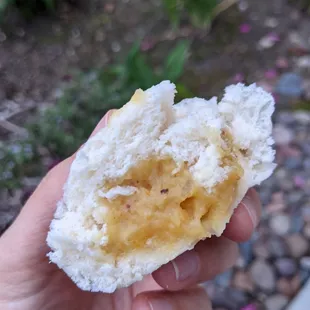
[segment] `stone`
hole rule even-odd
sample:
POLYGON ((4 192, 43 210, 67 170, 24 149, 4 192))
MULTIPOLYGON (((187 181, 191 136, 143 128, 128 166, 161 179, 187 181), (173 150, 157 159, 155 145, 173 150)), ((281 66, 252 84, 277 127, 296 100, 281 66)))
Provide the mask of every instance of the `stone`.
POLYGON ((308 223, 304 226, 303 231, 303 233, 306 238, 309 239, 310 239, 310 223, 308 223))
POLYGON ((283 310, 284 308, 287 304, 289 300, 288 299, 286 296, 280 294, 276 294, 271 296, 266 299, 265 304, 267 310, 283 310))
POLYGON ((291 218, 291 228, 290 232, 293 233, 301 233, 304 225, 304 222, 302 216, 299 214, 293 214, 293 216, 291 218))
POLYGON ((304 189, 304 188, 306 184, 306 179, 304 178, 300 175, 295 175, 293 178, 293 180, 295 187, 299 188, 304 189))
POLYGON ((232 276, 232 269, 230 269, 225 272, 217 276, 214 281, 215 281, 216 284, 221 287, 228 287, 230 285, 232 276))
POLYGON ((296 274, 291 280, 290 282, 291 286, 291 291, 292 295, 295 295, 299 290, 301 286, 301 278, 299 274, 296 274))
POLYGON ((302 209, 302 215, 303 219, 306 223, 310 223, 310 204, 307 204, 303 206, 302 209))
POLYGON ((300 159, 298 158, 292 157, 290 157, 285 160, 284 165, 285 167, 291 170, 294 170, 300 168, 302 163, 300 159))
POLYGON ((310 156, 310 143, 304 142, 301 147, 303 152, 307 155, 310 156))
POLYGON ((280 258, 275 261, 275 266, 277 270, 281 276, 289 277, 294 275, 297 271, 297 266, 296 262, 292 259, 288 258, 280 258))
POLYGON ((298 58, 297 57, 296 63, 297 67, 301 69, 310 69, 310 56, 303 56, 298 58))
POLYGON ((310 124, 310 113, 303 111, 298 111, 294 113, 294 119, 299 123, 303 125, 307 125, 310 124))
POLYGON ((264 291, 269 292, 273 291, 275 287, 275 280, 276 282, 274 270, 271 265, 270 265, 265 261, 261 259, 256 259, 252 264, 250 268, 250 273, 252 277, 253 281, 256 286, 264 291))
POLYGON ((241 255, 242 256, 244 260, 247 265, 251 262, 253 258, 252 247, 253 241, 251 240, 240 244, 239 243, 239 248, 241 255))
POLYGON ((291 125, 294 121, 294 119, 291 110, 290 112, 282 111, 277 113, 279 114, 277 115, 276 116, 276 123, 286 124, 287 125, 291 125))
POLYGON ((273 33, 270 33, 260 39, 257 46, 258 50, 261 50, 268 49, 274 46, 280 39, 278 35, 276 33, 272 32, 273 33))
POLYGON ((291 191, 287 197, 287 201, 288 205, 294 206, 298 206, 299 207, 301 202, 303 198, 305 193, 301 190, 297 190, 295 189, 292 193, 291 191))
POLYGON ((289 279, 285 278, 279 278, 276 285, 277 292, 278 292, 283 295, 290 297, 294 294, 292 294, 292 289, 291 284, 289 279))
POLYGON ((274 126, 273 132, 273 136, 276 145, 285 145, 290 144, 293 140, 294 139, 292 131, 289 128, 278 124, 274 126))
POLYGON ((303 165, 304 170, 308 172, 310 171, 310 158, 308 158, 304 160, 303 165))
POLYGON ((288 58, 280 57, 276 60, 276 64, 277 68, 282 69, 287 69, 289 67, 289 63, 287 59, 288 58))
POLYGON ((289 252, 288 253, 288 248, 286 244, 282 238, 273 236, 274 237, 269 238, 267 242, 267 247, 269 252, 271 256, 277 258, 287 256, 289 252))
POLYGON ((280 78, 276 86, 276 93, 283 96, 292 97, 299 97, 302 95, 303 91, 303 81, 300 75, 292 72, 290 73, 284 73, 280 78))
POLYGON ((279 21, 275 18, 273 17, 269 17, 265 19, 264 25, 267 27, 271 28, 275 28, 279 25, 279 21))
POLYGON ((282 236, 286 235, 289 231, 290 229, 290 225, 291 225, 289 216, 283 213, 281 214, 277 214, 270 218, 270 226, 273 232, 277 235, 282 236))
POLYGON ((264 242, 260 241, 259 241, 255 243, 254 242, 253 248, 253 252, 256 257, 263 258, 269 258, 270 256, 270 254, 267 248, 267 246, 264 242))
POLYGON ((304 256, 306 257, 302 257, 300 260, 300 264, 303 269, 310 271, 310 256, 304 256))
POLYGON ((299 258, 305 255, 307 252, 309 248, 309 243, 302 235, 298 234, 292 234, 287 237, 286 240, 289 250, 291 254, 294 258, 299 258))
POLYGON ((252 280, 250 276, 247 272, 241 271, 237 271, 234 276, 233 279, 232 284, 235 288, 248 292, 253 292, 254 288, 254 286, 252 280))
POLYGON ((238 306, 238 308, 242 307, 243 305, 247 304, 248 300, 246 293, 240 290, 232 288, 230 288, 227 292, 227 297, 231 302, 231 304, 238 306))

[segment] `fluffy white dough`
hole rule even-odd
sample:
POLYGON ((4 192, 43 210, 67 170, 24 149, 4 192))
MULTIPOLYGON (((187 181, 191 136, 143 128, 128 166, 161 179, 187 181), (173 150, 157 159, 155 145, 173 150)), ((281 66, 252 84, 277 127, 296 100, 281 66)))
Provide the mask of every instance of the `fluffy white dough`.
MULTIPOLYGON (((72 164, 69 176, 64 188, 63 198, 59 203, 47 237, 47 242, 52 251, 48 255, 51 261, 56 264, 83 290, 112 293, 118 288, 127 287, 176 257, 185 251, 193 248, 199 239, 180 238, 168 247, 161 246, 155 247, 146 246, 117 258, 103 249, 109 242, 107 219, 109 207, 101 202, 105 199, 111 202, 121 196, 125 199, 137 194, 139 189, 131 184, 123 185, 117 183, 132 169, 144 161, 151 159, 172 158, 176 165, 172 174, 176 174, 185 164, 193 179, 205 190, 206 194, 211 193, 216 185, 226 180, 232 168, 222 163, 219 149, 223 142, 221 136, 224 130, 231 136, 236 152, 237 160, 244 172, 236 187, 236 196, 228 211, 215 221, 209 221, 205 228, 205 234, 202 239, 215 235, 220 236, 228 223, 234 209, 239 203, 249 188, 259 184, 271 175, 275 167, 274 160, 275 153, 272 147, 272 122, 271 117, 274 110, 274 101, 272 96, 254 84, 249 86, 238 84, 227 87, 223 99, 218 103, 216 97, 209 100, 197 98, 187 99, 174 105, 175 85, 167 81, 163 82, 145 91, 137 90, 129 103, 112 115, 108 125, 91 138, 78 152, 76 158, 72 164), (110 184, 116 184, 112 189, 110 184)), ((146 243, 152 245, 152 237, 146 243)))

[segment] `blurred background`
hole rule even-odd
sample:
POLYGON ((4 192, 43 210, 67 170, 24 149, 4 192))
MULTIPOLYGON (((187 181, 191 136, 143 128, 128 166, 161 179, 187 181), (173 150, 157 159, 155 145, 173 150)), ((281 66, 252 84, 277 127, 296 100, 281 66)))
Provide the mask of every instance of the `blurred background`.
POLYGON ((260 193, 264 206, 262 221, 251 241, 240 245, 241 255, 235 267, 205 285, 216 310, 283 310, 300 291, 310 275, 310 55, 310 0, 129 0, 0 0, 0 234, 10 225, 27 199, 46 172, 67 156, 72 154, 85 140, 98 121, 108 109, 121 107, 131 96, 136 88, 146 88, 164 79, 170 79, 178 85, 178 99, 190 96, 221 96, 226 85, 239 82, 249 83, 256 82, 273 95, 276 101, 274 136, 276 144, 278 167, 274 175, 261 186, 260 193))

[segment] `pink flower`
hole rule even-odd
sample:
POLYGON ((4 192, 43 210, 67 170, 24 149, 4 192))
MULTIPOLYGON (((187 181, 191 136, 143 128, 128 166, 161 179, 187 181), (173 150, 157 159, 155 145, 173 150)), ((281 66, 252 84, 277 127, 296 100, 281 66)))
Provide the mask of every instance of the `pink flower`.
POLYGON ((268 34, 268 39, 269 37, 270 41, 276 42, 280 41, 280 39, 279 35, 273 32, 272 32, 268 34))
POLYGON ((294 183, 296 187, 300 188, 304 188, 304 187, 306 183, 305 179, 300 176, 296 175, 294 178, 294 183))
POLYGON ((277 73, 276 70, 272 69, 268 70, 267 70, 264 75, 265 75, 265 78, 268 79, 273 79, 277 77, 277 73))
POLYGON ((239 28, 239 31, 242 33, 249 33, 251 31, 252 27, 250 24, 244 23, 245 24, 241 24, 239 28))
POLYGON ((243 82, 245 78, 243 74, 241 73, 236 73, 233 79, 234 82, 237 83, 243 82))
POLYGON ((155 44, 154 40, 150 39, 146 39, 142 41, 141 46, 141 50, 143 51, 147 51, 153 48, 155 44))
POLYGON ((242 310, 257 310, 257 308, 254 304, 250 304, 246 306, 241 309, 242 310))

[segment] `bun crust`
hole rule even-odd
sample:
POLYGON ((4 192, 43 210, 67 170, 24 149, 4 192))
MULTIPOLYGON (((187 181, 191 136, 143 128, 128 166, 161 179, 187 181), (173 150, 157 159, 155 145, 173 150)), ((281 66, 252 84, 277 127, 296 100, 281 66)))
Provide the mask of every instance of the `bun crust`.
POLYGON ((111 293, 118 288, 127 287, 194 246, 199 241, 213 235, 221 236, 235 208, 240 202, 249 188, 259 184, 271 175, 275 169, 271 117, 274 110, 274 101, 272 96, 254 84, 247 87, 242 84, 227 87, 223 99, 218 103, 216 98, 207 101, 199 98, 186 99, 174 106, 175 86, 167 80, 145 91, 138 90, 127 104, 110 118, 109 124, 88 141, 78 152, 65 185, 63 198, 59 203, 46 240, 52 251, 48 255, 51 261, 56 264, 83 290, 111 293))

